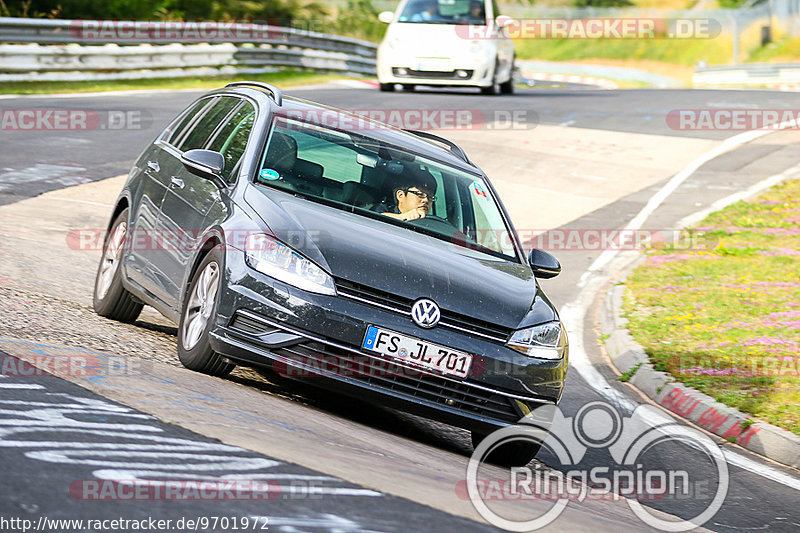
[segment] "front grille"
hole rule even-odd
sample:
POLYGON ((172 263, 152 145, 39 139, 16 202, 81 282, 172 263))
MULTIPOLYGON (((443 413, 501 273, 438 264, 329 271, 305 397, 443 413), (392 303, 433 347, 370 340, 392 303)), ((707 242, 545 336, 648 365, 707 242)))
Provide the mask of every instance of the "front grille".
MULTIPOLYGON (((322 343, 309 340, 292 346, 273 350, 275 354, 298 361, 313 369, 318 369, 355 380, 375 388, 393 392, 408 398, 419 399, 458 410, 463 412, 509 423, 517 423, 522 416, 512 404, 513 400, 502 395, 471 386, 467 383, 455 381, 414 370, 390 361, 357 354, 322 343)), ((286 371, 290 378, 293 370, 287 367, 286 371)), ((309 375, 300 371, 298 378, 309 375)))
POLYGON ((402 69, 396 67, 392 69, 394 75, 398 77, 418 78, 437 79, 445 79, 466 80, 471 78, 474 71, 472 70, 462 69, 466 76, 461 76, 457 75, 457 71, 428 71, 409 69, 402 69))
MULTIPOLYGON (((335 280, 337 293, 340 296, 357 300, 367 304, 386 309, 405 315, 410 315, 413 300, 349 281, 338 278, 335 280)), ((439 326, 458 330, 466 333, 488 338, 496 342, 505 343, 511 334, 513 330, 508 328, 477 319, 469 316, 442 309, 439 326)))

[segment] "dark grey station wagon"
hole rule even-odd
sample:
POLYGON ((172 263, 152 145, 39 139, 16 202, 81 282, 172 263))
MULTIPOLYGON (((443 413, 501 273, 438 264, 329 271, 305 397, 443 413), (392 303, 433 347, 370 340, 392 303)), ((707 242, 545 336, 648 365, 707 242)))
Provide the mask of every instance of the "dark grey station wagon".
MULTIPOLYGON (((558 403, 564 386, 568 347, 566 334, 555 309, 536 282, 560 272, 558 261, 540 249, 525 253, 506 212, 485 174, 453 143, 426 132, 403 131, 339 110, 282 95, 278 88, 260 82, 237 82, 203 96, 178 116, 139 157, 114 207, 96 280, 94 307, 100 315, 132 323, 147 303, 178 324, 178 357, 187 368, 223 377, 237 365, 269 367, 290 378, 302 380, 352 396, 470 429, 476 442, 495 429, 515 423, 538 406, 558 403)), ((536 452, 535 445, 509 447, 497 457, 505 463, 527 462, 536 452)))

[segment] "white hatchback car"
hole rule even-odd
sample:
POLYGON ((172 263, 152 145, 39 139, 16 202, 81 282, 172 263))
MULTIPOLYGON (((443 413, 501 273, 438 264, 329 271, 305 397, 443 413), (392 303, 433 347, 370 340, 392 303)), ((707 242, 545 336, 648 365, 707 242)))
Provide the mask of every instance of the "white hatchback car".
POLYGON ((403 90, 412 90, 416 85, 437 86, 478 86, 484 94, 513 93, 515 72, 513 43, 504 30, 504 25, 512 19, 500 17, 494 0, 402 0, 394 13, 388 11, 380 13, 379 19, 389 25, 385 38, 377 50, 377 72, 381 91, 393 91, 396 84, 402 84, 403 90))

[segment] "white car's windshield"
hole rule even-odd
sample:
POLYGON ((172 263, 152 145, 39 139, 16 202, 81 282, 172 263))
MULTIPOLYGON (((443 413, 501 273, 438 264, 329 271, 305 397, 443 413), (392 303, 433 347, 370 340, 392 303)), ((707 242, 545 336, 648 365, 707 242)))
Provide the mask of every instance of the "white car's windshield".
POLYGON ((454 24, 486 25, 486 14, 483 0, 411 0, 405 7, 397 21, 407 23, 454 24))
POLYGON ((308 198, 389 223, 399 224, 467 249, 514 261, 518 260, 515 242, 489 186, 481 175, 470 173, 351 131, 343 131, 284 117, 276 117, 257 177, 257 183, 300 194, 308 198))

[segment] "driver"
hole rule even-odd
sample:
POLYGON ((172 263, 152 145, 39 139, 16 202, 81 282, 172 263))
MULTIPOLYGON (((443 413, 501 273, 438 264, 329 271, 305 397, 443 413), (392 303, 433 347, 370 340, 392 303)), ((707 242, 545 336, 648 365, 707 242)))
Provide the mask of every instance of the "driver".
POLYGON ((423 0, 417 3, 417 9, 416 13, 412 15, 410 21, 412 22, 416 22, 432 20, 441 20, 442 17, 439 11, 438 0, 423 0))
POLYGON ((374 210, 387 216, 406 221, 424 218, 430 213, 431 205, 436 199, 435 194, 437 185, 433 176, 428 170, 420 170, 405 181, 396 185, 392 190, 391 198, 392 204, 383 202, 375 206, 374 210))

